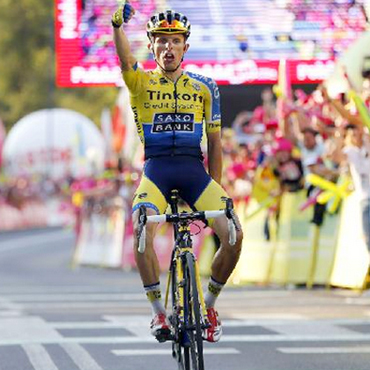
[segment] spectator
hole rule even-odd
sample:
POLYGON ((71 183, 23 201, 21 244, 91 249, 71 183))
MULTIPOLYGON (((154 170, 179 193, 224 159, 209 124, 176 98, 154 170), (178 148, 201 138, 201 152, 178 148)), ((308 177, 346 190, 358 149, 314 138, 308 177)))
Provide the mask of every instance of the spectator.
MULTIPOLYGON (((325 101, 336 109, 336 110, 348 123, 344 128, 344 132, 343 139, 337 148, 338 156, 342 155, 341 159, 342 167, 347 166, 352 179, 355 191, 358 195, 361 202, 362 223, 365 241, 370 252, 370 141, 368 129, 365 129, 365 124, 362 117, 349 111, 343 101, 339 99, 331 99, 329 96, 325 87, 322 90, 325 101)), ((370 78, 365 78, 363 84, 362 98, 366 105, 369 100, 370 96, 370 78)))
POLYGON ((304 182, 303 169, 301 161, 299 158, 294 158, 292 154, 293 149, 293 145, 287 138, 281 138, 276 140, 272 149, 273 155, 272 160, 272 164, 274 171, 275 176, 279 179, 280 183, 281 191, 295 192, 303 189, 304 182))
POLYGON ((370 148, 369 135, 365 134, 362 126, 357 126, 349 123, 345 128, 345 136, 343 152, 346 157, 355 190, 359 196, 361 201, 362 221, 363 230, 366 243, 368 249, 370 252, 370 148))

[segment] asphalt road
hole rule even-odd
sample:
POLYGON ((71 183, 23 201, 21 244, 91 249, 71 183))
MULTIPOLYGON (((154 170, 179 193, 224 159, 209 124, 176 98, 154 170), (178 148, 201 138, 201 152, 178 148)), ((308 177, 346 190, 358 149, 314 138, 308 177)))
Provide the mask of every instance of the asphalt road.
MULTIPOLYGON (((170 355, 170 344, 157 344, 149 334, 150 310, 142 289, 138 273, 87 267, 71 268, 74 239, 70 231, 58 229, 0 233, 0 370, 176 370, 176 366, 170 355)), ((218 309, 223 322, 224 334, 220 342, 216 344, 205 343, 206 370, 369 370, 370 364, 370 297, 346 290, 316 290, 248 287, 226 287, 218 301, 218 309)))

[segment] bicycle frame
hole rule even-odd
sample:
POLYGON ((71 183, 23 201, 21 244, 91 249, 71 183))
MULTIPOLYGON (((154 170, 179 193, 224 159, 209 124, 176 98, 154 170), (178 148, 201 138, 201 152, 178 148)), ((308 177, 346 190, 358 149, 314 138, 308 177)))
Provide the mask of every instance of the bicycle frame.
MULTIPOLYGON (((182 254, 189 253, 193 256, 195 264, 195 272, 199 298, 202 311, 202 316, 206 319, 207 314, 202 286, 200 276, 198 262, 195 257, 193 252, 191 235, 189 226, 181 225, 181 222, 177 223, 173 223, 174 235, 175 244, 172 253, 169 270, 168 269, 165 299, 165 308, 168 309, 168 301, 171 283, 171 274, 172 270, 171 267, 176 259, 176 272, 178 281, 182 281, 184 278, 184 274, 182 260, 182 254)), ((176 192, 172 193, 170 205, 172 214, 178 213, 178 196, 176 192)), ((184 301, 183 289, 179 289, 180 317, 184 317, 183 313, 184 301)))

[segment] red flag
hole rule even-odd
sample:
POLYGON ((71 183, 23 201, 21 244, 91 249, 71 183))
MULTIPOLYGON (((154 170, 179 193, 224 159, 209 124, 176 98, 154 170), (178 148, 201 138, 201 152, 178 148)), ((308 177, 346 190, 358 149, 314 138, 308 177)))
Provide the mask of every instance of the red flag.
POLYGON ((112 119, 113 139, 113 150, 117 153, 119 153, 122 149, 125 138, 126 131, 126 127, 123 121, 123 115, 120 106, 117 105, 114 107, 112 119))

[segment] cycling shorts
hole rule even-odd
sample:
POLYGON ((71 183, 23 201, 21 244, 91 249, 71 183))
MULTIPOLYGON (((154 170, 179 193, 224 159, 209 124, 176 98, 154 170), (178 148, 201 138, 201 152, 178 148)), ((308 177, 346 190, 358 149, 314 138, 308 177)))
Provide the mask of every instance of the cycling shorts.
POLYGON ((225 190, 215 181, 211 177, 206 171, 202 162, 199 158, 187 156, 175 156, 171 157, 157 157, 148 159, 145 163, 142 178, 133 198, 133 212, 143 205, 154 210, 158 214, 164 214, 170 200, 171 190, 176 189, 179 191, 179 196, 194 210, 216 210, 225 209, 225 202, 228 196, 225 190))

